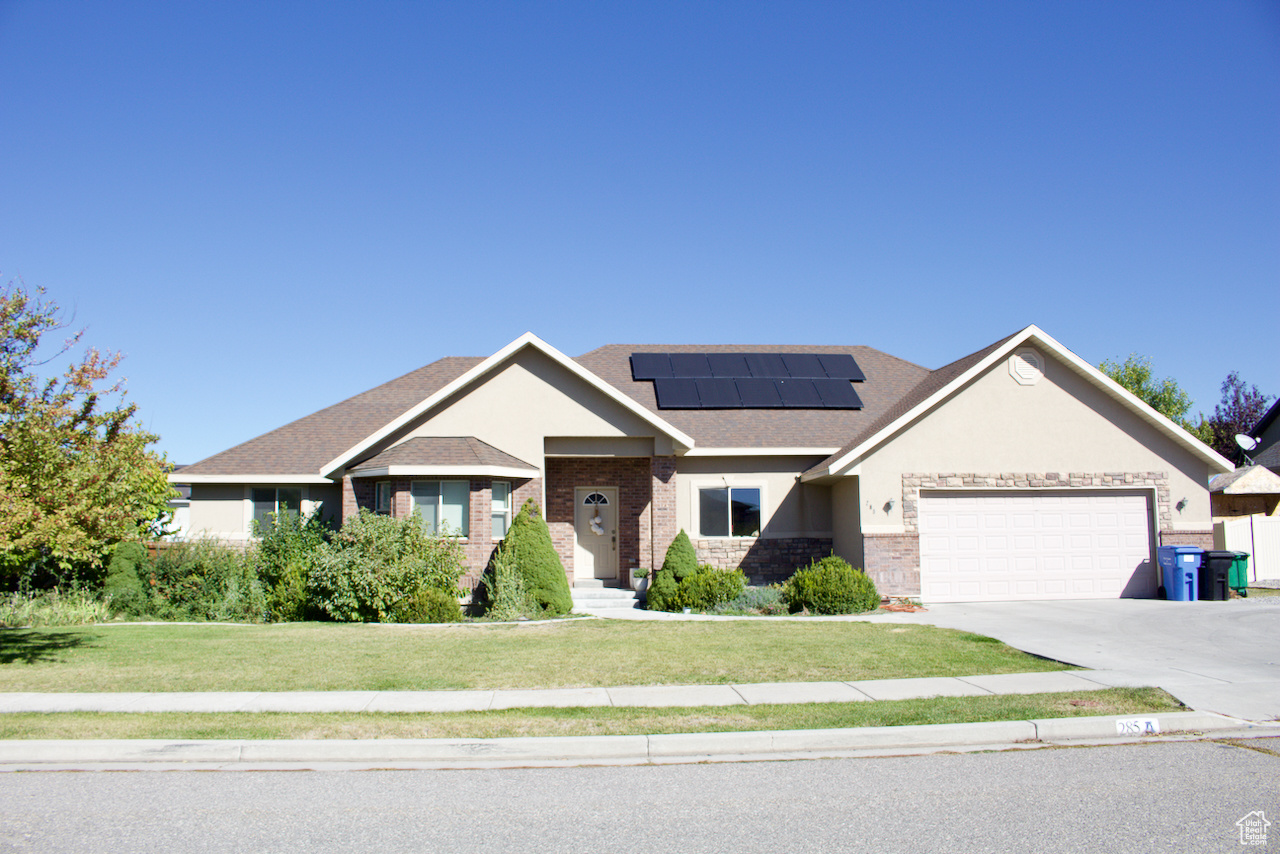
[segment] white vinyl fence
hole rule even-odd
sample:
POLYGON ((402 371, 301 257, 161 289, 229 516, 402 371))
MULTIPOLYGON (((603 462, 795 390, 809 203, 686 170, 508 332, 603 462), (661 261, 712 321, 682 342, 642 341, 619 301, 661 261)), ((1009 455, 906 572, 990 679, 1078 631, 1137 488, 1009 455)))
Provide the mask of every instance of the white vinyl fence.
POLYGON ((1270 517, 1256 515, 1227 520, 1214 524, 1214 540, 1216 549, 1246 552, 1250 555, 1248 578, 1249 582, 1262 580, 1280 581, 1280 517, 1270 517))

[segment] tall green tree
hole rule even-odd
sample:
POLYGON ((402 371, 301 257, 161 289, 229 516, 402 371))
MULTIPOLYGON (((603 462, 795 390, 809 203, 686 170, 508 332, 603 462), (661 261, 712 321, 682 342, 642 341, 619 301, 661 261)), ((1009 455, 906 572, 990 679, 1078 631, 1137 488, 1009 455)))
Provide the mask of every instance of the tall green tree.
POLYGON ((167 502, 174 493, 166 478, 167 460, 149 447, 159 438, 141 429, 134 419, 136 407, 125 400, 123 382, 109 379, 120 362, 120 355, 88 348, 61 372, 41 377, 42 369, 67 356, 80 345, 83 329, 67 338, 45 359, 50 335, 65 329, 58 304, 46 298, 42 288, 28 289, 18 280, 0 288, 0 581, 10 585, 21 578, 67 582, 99 567, 116 542, 146 538, 168 519, 167 502))
POLYGON ((1210 436, 1207 441, 1217 452, 1239 464, 1244 463, 1244 453, 1234 440, 1235 434, 1248 433, 1267 411, 1272 398, 1261 393, 1255 385, 1247 386, 1236 371, 1228 374, 1221 387, 1221 402, 1215 406, 1214 415, 1206 421, 1210 436))
POLYGON ((1098 366, 1102 372, 1166 417, 1203 441, 1208 443, 1210 436, 1207 424, 1201 415, 1193 422, 1188 416, 1193 403, 1192 398, 1171 378, 1156 379, 1150 359, 1135 353, 1129 355, 1122 363, 1106 359, 1098 366))

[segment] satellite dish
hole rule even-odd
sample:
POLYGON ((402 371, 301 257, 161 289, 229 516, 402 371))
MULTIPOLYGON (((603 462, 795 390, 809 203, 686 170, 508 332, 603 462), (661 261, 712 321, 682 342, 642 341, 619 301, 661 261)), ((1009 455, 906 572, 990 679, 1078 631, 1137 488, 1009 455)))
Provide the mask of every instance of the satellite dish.
POLYGON ((1235 434, 1234 439, 1238 446, 1243 450, 1247 452, 1255 450, 1258 446, 1258 440, 1247 434, 1235 434))

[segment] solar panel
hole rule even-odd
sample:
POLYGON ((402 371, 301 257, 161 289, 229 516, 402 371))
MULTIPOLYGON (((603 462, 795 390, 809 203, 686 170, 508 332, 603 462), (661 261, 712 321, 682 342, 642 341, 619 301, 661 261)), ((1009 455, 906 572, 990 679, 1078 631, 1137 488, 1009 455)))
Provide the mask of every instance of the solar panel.
POLYGON ((663 353, 633 353, 630 357, 633 379, 638 381, 673 377, 669 356, 663 353))
POLYGON ((713 377, 734 378, 747 377, 751 376, 747 366, 745 354, 736 353, 711 353, 707 355, 713 377))
POLYGON ((748 368, 751 372, 750 376, 757 378, 776 378, 789 376, 782 358, 781 354, 771 353, 751 353, 744 356, 748 368))
POLYGON ((661 378, 653 380, 659 408, 670 409, 697 409, 702 408, 695 381, 691 379, 671 378, 661 378))
POLYGON ((702 408, 707 409, 742 408, 742 402, 733 380, 729 379, 697 379, 695 381, 702 408))
POLYGON ((756 379, 750 378, 742 378, 734 380, 744 408, 778 408, 782 407, 782 401, 773 380, 765 378, 756 379))
POLYGON ((775 380, 782 401, 782 405, 787 408, 824 408, 822 399, 815 388, 813 380, 805 379, 788 379, 775 380))
POLYGON ((707 355, 703 353, 669 353, 674 378, 709 378, 713 376, 707 359, 707 355))
POLYGON ((826 378, 827 374, 817 356, 813 354, 782 354, 782 358, 790 377, 795 378, 826 378))
POLYGON ((659 409, 774 409, 778 408, 831 409, 861 409, 862 402, 850 382, 865 382, 865 376, 851 355, 842 353, 755 353, 730 352, 722 353, 631 353, 632 376, 635 381, 653 380, 659 409))
POLYGON ((840 379, 858 382, 865 382, 865 375, 858 366, 852 355, 846 354, 819 354, 817 357, 821 363, 827 377, 833 379, 840 379))
POLYGON ((825 380, 814 380, 813 384, 817 393, 821 398, 823 408, 854 409, 861 409, 863 405, 858 395, 849 381, 841 379, 829 379, 825 380))

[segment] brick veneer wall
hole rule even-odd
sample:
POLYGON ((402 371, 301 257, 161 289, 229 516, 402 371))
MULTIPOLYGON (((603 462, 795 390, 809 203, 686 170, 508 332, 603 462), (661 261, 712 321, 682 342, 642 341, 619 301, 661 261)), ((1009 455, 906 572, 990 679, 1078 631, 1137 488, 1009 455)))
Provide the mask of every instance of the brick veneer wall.
POLYGON ((649 546, 645 561, 640 566, 645 572, 662 566, 668 548, 678 534, 677 515, 676 461, 674 456, 656 456, 650 459, 650 486, 652 507, 650 516, 651 534, 647 540, 649 546))
POLYGON ((619 507, 617 511, 618 539, 619 583, 629 583, 628 571, 631 567, 642 566, 649 550, 642 548, 642 528, 650 528, 650 466, 648 458, 574 458, 547 458, 547 502, 546 517, 554 545, 564 564, 570 583, 574 581, 574 528, 575 490, 579 487, 617 487, 619 507))
POLYGON ((875 583, 878 591, 885 596, 919 596, 921 592, 919 535, 915 532, 906 534, 863 534, 863 543, 865 570, 875 583))
POLYGON ((1191 546, 1209 550, 1214 549, 1214 533, 1211 529, 1207 531, 1160 531, 1160 546, 1191 546))
POLYGON ((713 538, 692 540, 699 562, 726 569, 741 567, 751 584, 764 584, 787 580, 797 568, 808 564, 812 561, 832 554, 833 544, 832 538, 815 537, 811 538, 796 537, 792 538, 713 538))
MULTIPOLYGON (((468 537, 462 541, 464 560, 466 571, 460 583, 464 588, 473 589, 478 582, 497 544, 493 538, 492 513, 492 478, 473 477, 469 479, 469 500, 468 537)), ((392 485, 391 515, 397 518, 404 518, 412 514, 411 482, 418 480, 459 479, 455 478, 353 478, 347 475, 343 480, 343 519, 355 515, 361 507, 374 511, 375 483, 388 480, 392 485)), ((542 479, 501 479, 510 483, 512 487, 512 516, 516 514, 527 498, 540 499, 542 479)))

